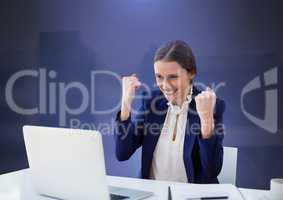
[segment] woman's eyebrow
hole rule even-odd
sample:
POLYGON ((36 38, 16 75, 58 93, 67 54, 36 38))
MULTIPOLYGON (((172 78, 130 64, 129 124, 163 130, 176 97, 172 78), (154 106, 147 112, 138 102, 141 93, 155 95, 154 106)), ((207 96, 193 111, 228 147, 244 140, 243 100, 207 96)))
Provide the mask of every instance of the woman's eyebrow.
POLYGON ((167 75, 167 77, 178 77, 180 75, 176 74, 171 74, 167 75))
MULTIPOLYGON (((180 75, 176 74, 169 74, 164 77, 178 77, 180 75)), ((161 74, 157 73, 155 73, 155 76, 159 77, 163 77, 161 74)))

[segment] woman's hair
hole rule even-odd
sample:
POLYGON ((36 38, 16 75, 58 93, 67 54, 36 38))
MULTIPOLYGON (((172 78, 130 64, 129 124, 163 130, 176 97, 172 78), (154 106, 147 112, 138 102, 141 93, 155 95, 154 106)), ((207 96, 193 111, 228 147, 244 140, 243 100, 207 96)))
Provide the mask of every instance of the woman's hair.
POLYGON ((196 64, 194 55, 189 45, 185 42, 180 40, 175 40, 177 41, 172 41, 168 42, 160 47, 156 52, 154 58, 154 62, 160 61, 171 62, 177 62, 182 68, 186 69, 189 73, 194 74, 196 74, 197 70, 196 69, 196 64))

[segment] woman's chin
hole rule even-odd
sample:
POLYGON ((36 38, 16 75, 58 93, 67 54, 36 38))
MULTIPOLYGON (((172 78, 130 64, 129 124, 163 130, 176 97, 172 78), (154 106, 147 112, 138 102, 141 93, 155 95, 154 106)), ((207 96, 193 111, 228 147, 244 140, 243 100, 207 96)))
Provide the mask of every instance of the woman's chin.
POLYGON ((177 103, 176 102, 176 98, 173 96, 166 96, 166 98, 168 101, 169 102, 173 104, 177 103))

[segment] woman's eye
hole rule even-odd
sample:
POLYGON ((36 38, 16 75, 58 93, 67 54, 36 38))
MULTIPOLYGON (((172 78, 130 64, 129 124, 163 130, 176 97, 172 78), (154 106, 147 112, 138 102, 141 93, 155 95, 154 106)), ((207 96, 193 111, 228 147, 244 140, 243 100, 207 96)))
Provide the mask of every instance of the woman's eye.
POLYGON ((162 80, 162 76, 158 75, 157 74, 156 79, 161 80, 162 80))
POLYGON ((176 75, 171 75, 173 76, 169 76, 168 79, 173 80, 177 79, 179 77, 176 75))

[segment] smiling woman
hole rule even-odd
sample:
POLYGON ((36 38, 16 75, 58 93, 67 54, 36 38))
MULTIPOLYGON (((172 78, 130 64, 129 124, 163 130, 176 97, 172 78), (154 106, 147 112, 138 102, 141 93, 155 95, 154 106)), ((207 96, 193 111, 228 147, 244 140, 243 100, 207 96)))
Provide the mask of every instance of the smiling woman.
POLYGON ((184 100, 189 92, 191 85, 193 81, 192 81, 196 73, 196 68, 195 59, 190 47, 185 43, 181 41, 174 41, 168 43, 157 50, 154 60, 154 68, 156 79, 157 84, 162 92, 163 92, 168 100, 174 104, 181 105, 184 100))
POLYGON ((160 180, 175 181, 197 183, 218 183, 217 177, 221 170, 223 159, 223 148, 222 144, 224 131, 222 120, 223 122, 224 102, 216 97, 215 93, 209 87, 204 91, 198 90, 193 84, 193 80, 196 74, 196 67, 195 58, 189 45, 182 41, 171 41, 160 47, 155 54, 154 63, 154 69, 156 80, 159 90, 152 91, 150 95, 145 95, 139 112, 135 120, 131 118, 131 107, 136 91, 141 84, 137 76, 134 74, 130 76, 123 77, 122 90, 122 102, 121 111, 117 114, 115 134, 116 140, 116 155, 119 161, 128 160, 135 151, 142 146, 142 158, 141 177, 160 180), (154 130, 150 128, 154 125, 159 128, 154 130))

